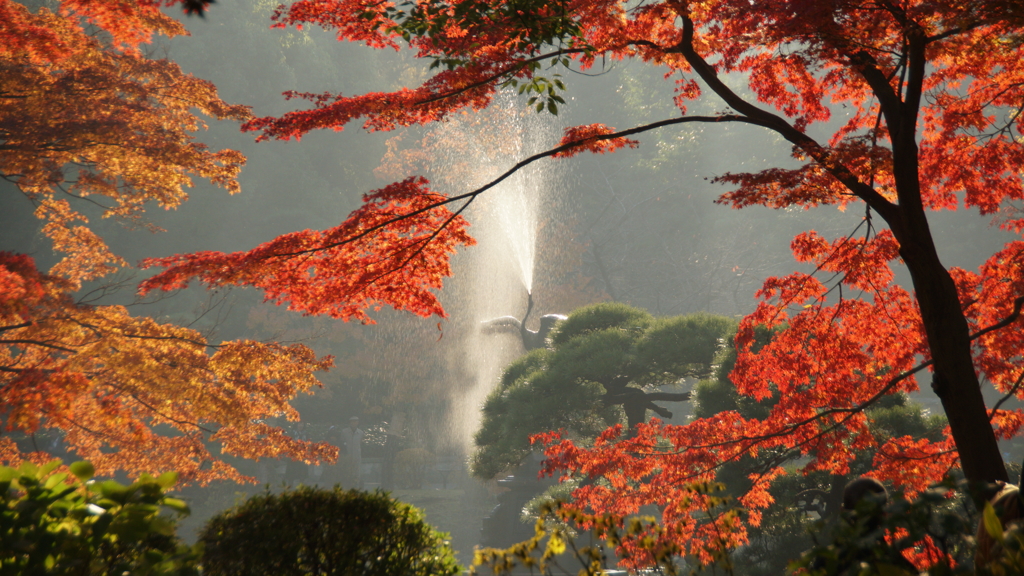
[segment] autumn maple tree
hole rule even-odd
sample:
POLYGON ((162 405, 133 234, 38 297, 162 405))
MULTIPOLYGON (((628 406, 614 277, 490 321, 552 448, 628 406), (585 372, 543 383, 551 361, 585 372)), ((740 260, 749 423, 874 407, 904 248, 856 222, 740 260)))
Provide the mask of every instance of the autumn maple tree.
POLYGON ((287 456, 309 460, 332 458, 335 448, 294 441, 265 420, 280 415, 298 418, 288 402, 297 394, 320 385, 313 373, 331 366, 331 358, 319 358, 306 346, 247 341, 211 342, 198 330, 131 315, 125 306, 89 304, 82 283, 101 286, 127 265, 89 225, 89 217, 109 218, 147 227, 143 212, 149 202, 170 210, 184 201, 195 177, 206 179, 234 193, 240 191, 236 178, 246 158, 234 150, 211 150, 194 139, 193 133, 205 126, 197 112, 215 119, 244 121, 252 117, 247 107, 224 102, 210 83, 183 73, 172 61, 148 58, 141 47, 155 34, 172 36, 186 33, 180 22, 162 13, 162 6, 178 4, 194 12, 206 3, 71 0, 33 10, 11 0, 0 0, 0 177, 34 206, 43 231, 63 258, 45 273, 30 256, 0 251, 0 462, 50 458, 34 435, 43 431, 60 434, 64 447, 93 462, 102 475, 122 470, 131 474, 175 470, 188 482, 246 478, 211 450, 216 445, 224 454, 252 458, 287 456))
MULTIPOLYGON (((739 124, 760 128, 770 141, 786 140, 793 158, 786 166, 717 176, 729 189, 718 202, 738 208, 755 205, 779 208, 828 205, 865 211, 865 218, 852 234, 832 240, 807 231, 791 244, 797 260, 813 264, 816 271, 767 279, 754 312, 742 321, 735 343, 740 355, 731 377, 739 393, 757 399, 779 397, 768 416, 752 420, 729 411, 679 427, 645 423, 631 436, 611 428, 589 449, 547 435, 549 463, 557 470, 604 479, 576 490, 578 505, 625 515, 648 503, 660 505, 666 533, 685 543, 724 530, 742 542, 743 533, 695 521, 707 500, 688 487, 711 478, 721 463, 768 451, 806 455, 804 469, 844 474, 855 451, 874 447, 873 474, 913 493, 958 465, 972 482, 1007 479, 996 439, 1014 436, 1024 421, 1022 412, 984 404, 982 382, 1007 396, 1020 395, 1024 381, 1024 324, 1018 320, 1024 297, 1024 241, 1012 240, 975 271, 943 266, 927 216, 929 210, 975 209, 987 217, 1010 207, 1000 226, 1014 235, 1024 230, 1024 219, 1011 207, 1024 198, 1020 125, 1024 101, 1024 16, 1019 3, 1000 0, 957 2, 916 0, 751 2, 744 0, 624 2, 600 0, 434 0, 401 2, 301 0, 280 8, 274 18, 279 26, 314 24, 375 48, 408 48, 439 71, 421 86, 365 95, 287 93, 311 105, 276 118, 256 118, 245 125, 264 139, 296 139, 315 129, 340 129, 357 119, 370 131, 441 121, 457 112, 485 108, 501 88, 517 88, 540 110, 558 111, 566 87, 558 69, 589 70, 600 62, 632 59, 660 69, 675 88, 676 116, 619 131, 600 124, 569 127, 560 145, 516 163, 489 185, 446 198, 432 192, 423 179, 410 178, 367 196, 366 205, 335 230, 289 234, 246 253, 178 255, 149 262, 167 268, 144 284, 144 290, 181 287, 193 277, 212 285, 252 285, 299 311, 365 319, 366 309, 385 304, 424 314, 444 314, 434 297, 453 250, 470 241, 460 214, 469 202, 524 165, 540 159, 637 146, 636 134, 690 124, 739 124), (932 386, 949 420, 948 436, 941 443, 902 437, 879 442, 867 427, 865 409, 887 394, 918 390, 917 373, 932 371, 932 386), (754 331, 758 327, 781 328, 769 345, 754 349, 754 331), (893 282, 893 264, 907 267, 912 290, 893 282), (701 115, 687 109, 706 100, 720 112, 701 115)), ((770 498, 765 487, 785 471, 779 466, 756 474, 742 500, 753 524, 770 498)))

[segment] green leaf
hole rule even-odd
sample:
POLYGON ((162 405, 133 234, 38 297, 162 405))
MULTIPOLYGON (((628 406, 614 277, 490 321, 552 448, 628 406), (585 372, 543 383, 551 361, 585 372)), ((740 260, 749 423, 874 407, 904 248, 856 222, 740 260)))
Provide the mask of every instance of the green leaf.
POLYGON ((997 541, 1002 541, 1003 535, 1003 527, 991 503, 986 502, 983 514, 983 524, 988 535, 997 541))
POLYGON ((113 480, 108 480, 93 486, 103 497, 121 505, 125 504, 133 491, 129 488, 113 480))
POLYGON ((167 472, 162 474, 156 479, 156 483, 163 489, 167 489, 175 485, 178 480, 178 476, 177 472, 167 472))
POLYGON ((38 477, 38 473, 39 469, 38 466, 31 462, 25 461, 27 462, 22 463, 18 470, 22 476, 29 476, 38 477))
POLYGON ((0 482, 9 482, 15 479, 18 475, 18 471, 14 468, 3 466, 5 467, 0 467, 0 482))
POLYGON ((57 486, 67 478, 67 474, 62 473, 52 475, 47 478, 44 484, 44 489, 50 490, 57 486))
POLYGON ((69 467, 71 472, 81 481, 87 481, 95 475, 95 468, 90 462, 84 461, 73 462, 69 467))
POLYGON ((38 477, 42 478, 43 477, 49 474, 54 470, 61 465, 62 462, 58 459, 49 462, 41 466, 38 470, 38 477))
POLYGON ((169 508, 177 512, 184 514, 190 514, 190 509, 186 502, 180 499, 174 498, 165 498, 162 503, 169 508))

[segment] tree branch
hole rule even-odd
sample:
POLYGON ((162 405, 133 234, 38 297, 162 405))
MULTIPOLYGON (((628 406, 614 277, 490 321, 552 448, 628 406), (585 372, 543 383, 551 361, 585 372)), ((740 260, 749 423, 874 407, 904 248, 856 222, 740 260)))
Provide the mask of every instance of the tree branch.
MULTIPOLYGON (((225 346, 222 344, 216 345, 205 342, 183 337, 175 336, 156 336, 123 332, 116 332, 117 335, 127 338, 157 340, 176 340, 202 347, 215 348, 219 348, 225 346)), ((102 329, 92 324, 73 318, 69 318, 69 320, 85 328, 92 330, 95 335, 99 338, 106 336, 102 329)))
POLYGON ((672 418, 673 414, 672 412, 665 408, 652 403, 653 402, 648 402, 645 407, 647 409, 652 411, 664 418, 672 418))
POLYGON ((887 220, 895 216, 896 206, 882 196, 870 186, 862 182, 847 168, 835 159, 828 150, 812 138, 798 130, 782 117, 749 103, 729 88, 720 78, 712 66, 697 53, 693 46, 694 24, 688 15, 682 14, 683 36, 678 49, 699 77, 720 97, 731 107, 753 123, 771 129, 812 157, 819 165, 887 220))
POLYGON ((0 339, 0 344, 21 344, 32 345, 55 349, 74 354, 78 353, 75 350, 68 348, 35 340, 17 339, 0 339))
POLYGON ((855 66, 878 100, 882 115, 885 117, 887 126, 890 131, 890 137, 895 139, 895 132, 898 128, 899 124, 900 111, 902 103, 899 96, 893 89, 889 82, 889 78, 878 67, 877 62, 871 54, 865 50, 861 50, 849 56, 850 63, 855 66))
POLYGON ((1024 296, 1015 299, 1013 309, 1010 315, 1009 315, 1001 321, 993 325, 980 330, 970 336, 970 340, 974 340, 983 335, 1007 326, 1018 319, 1024 306, 1024 296))
POLYGON ((465 200, 471 201, 481 194, 493 188, 520 170, 536 161, 568 151, 590 142, 611 140, 625 137, 672 125, 690 123, 720 123, 735 122, 768 127, 754 119, 738 115, 720 115, 718 116, 688 116, 663 120, 614 133, 589 137, 583 140, 570 142, 530 156, 517 163, 502 174, 484 185, 470 192, 440 200, 416 210, 399 215, 366 229, 357 234, 336 242, 325 244, 315 248, 291 252, 284 252, 267 255, 266 258, 287 257, 319 252, 357 241, 395 223, 418 215, 448 204, 465 200))
POLYGON ((0 333, 8 330, 12 330, 29 327, 33 325, 33 322, 29 321, 30 322, 25 322, 20 324, 4 326, 0 326, 0 333))
POLYGON ((990 412, 989 417, 990 421, 994 417, 998 409, 1010 398, 1014 396, 1024 383, 1024 372, 1023 370, 1020 376, 1008 392, 995 405, 990 412))
POLYGON ((439 101, 457 96, 475 88, 488 84, 504 76, 517 72, 532 63, 539 62, 568 54, 581 53, 586 52, 586 49, 579 48, 575 49, 565 49, 540 55, 520 61, 513 65, 484 79, 477 81, 457 90, 428 98, 415 103, 414 105, 419 106, 439 101))
MULTIPOLYGON (((833 414, 846 414, 845 417, 822 430, 818 434, 796 444, 791 448, 798 448, 816 440, 828 433, 844 425, 856 414, 864 411, 890 391, 901 381, 933 364, 935 360, 927 360, 893 378, 875 394, 860 404, 846 408, 834 408, 822 411, 801 421, 789 425, 775 432, 756 436, 747 436, 710 444, 688 446, 683 449, 670 452, 652 453, 648 455, 658 455, 677 454, 690 449, 703 449, 720 447, 743 442, 757 442, 789 434, 801 427, 833 414)), ((1018 318, 1024 305, 1024 296, 1015 300, 1014 310, 1009 316, 998 323, 983 329, 971 336, 971 341, 991 331, 1008 325, 1018 318)), ((1024 380, 1024 373, 1013 388, 1018 388, 1024 380)))
POLYGON ((644 394, 646 398, 651 401, 679 402, 691 400, 692 396, 692 392, 679 393, 659 392, 653 392, 644 394))

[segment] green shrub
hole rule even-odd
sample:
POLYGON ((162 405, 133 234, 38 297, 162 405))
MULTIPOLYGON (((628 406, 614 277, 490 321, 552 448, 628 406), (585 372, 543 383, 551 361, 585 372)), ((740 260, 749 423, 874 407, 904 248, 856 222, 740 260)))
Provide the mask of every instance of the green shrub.
POLYGON ((212 518, 202 530, 200 541, 204 549, 202 562, 205 576, 274 576, 342 574, 356 576, 453 576, 461 572, 444 534, 436 531, 425 522, 421 511, 407 504, 395 501, 385 492, 378 491, 371 493, 354 490, 328 489, 301 486, 278 494, 266 493, 252 497, 243 503, 212 518))
POLYGON ((70 465, 71 474, 56 471, 61 462, 55 461, 41 467, 26 463, 19 468, 0 467, 0 495, 3 505, 0 515, 0 575, 196 575, 196 553, 176 538, 173 519, 160 514, 165 507, 184 515, 188 509, 182 501, 165 496, 164 491, 176 482, 176 474, 170 473, 154 478, 146 476, 127 487, 113 480, 90 482, 94 468, 85 461, 70 465))

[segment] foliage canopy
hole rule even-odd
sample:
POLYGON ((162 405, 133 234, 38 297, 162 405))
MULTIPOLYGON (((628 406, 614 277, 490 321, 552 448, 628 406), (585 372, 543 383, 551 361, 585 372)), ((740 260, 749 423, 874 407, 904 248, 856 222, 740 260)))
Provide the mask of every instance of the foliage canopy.
MULTIPOLYGON (((1024 242, 1015 238, 974 272, 942 265, 926 212, 966 207, 990 216, 1004 211, 1001 226, 1019 236, 1024 224, 1014 203, 1024 200, 1024 149, 1019 136, 1024 89, 1023 20, 1018 3, 995 0, 972 2, 750 2, 743 0, 631 3, 591 0, 562 3, 452 0, 399 4, 300 0, 278 10, 279 26, 314 24, 336 32, 339 38, 381 48, 407 46, 419 57, 434 61, 437 73, 419 87, 355 96, 326 93, 289 93, 313 105, 275 118, 258 118, 245 125, 263 138, 292 139, 317 129, 339 129, 358 119, 370 131, 439 121, 455 113, 489 106, 500 87, 515 85, 539 99, 540 108, 556 112, 563 84, 544 67, 587 70, 607 60, 629 59, 658 68, 675 87, 676 116, 619 131, 597 123, 567 128, 561 144, 509 167, 509 173, 544 157, 567 157, 585 151, 602 153, 637 144, 631 137, 658 128, 688 124, 741 124, 761 129, 791 146, 791 163, 754 172, 730 172, 715 179, 731 188, 718 201, 733 206, 861 208, 866 216, 850 235, 830 240, 812 231, 799 235, 792 244, 794 255, 815 271, 768 279, 757 295, 758 308, 741 322, 736 340, 740 355, 731 377, 741 395, 760 401, 778 390, 780 400, 765 417, 747 418, 730 411, 683 426, 641 425, 633 438, 607 433, 590 449, 549 437, 549 462, 557 469, 605 478, 576 492, 579 504, 629 514, 650 503, 664 506, 663 521, 681 527, 671 538, 690 542, 689 518, 703 509, 705 499, 680 491, 683 481, 708 481, 718 466, 750 453, 794 452, 807 458, 802 470, 844 474, 860 449, 876 448, 873 473, 914 494, 959 464, 972 482, 1007 479, 996 438, 1017 435, 1024 420, 1020 410, 985 406, 981 378, 1005 396, 1022 394, 1024 375, 1019 352, 1024 346, 1024 324, 1018 321, 1024 298, 1024 242), (917 374, 928 367, 950 425, 943 440, 875 437, 868 425, 866 409, 887 395, 918 390, 917 374), (689 112, 688 105, 707 98, 726 106, 709 116, 689 112), (782 328, 767 346, 754 349, 756 327, 782 328), (907 266, 914 291, 894 283, 893 262, 907 266), (629 490, 625 477, 645 478, 643 489, 629 490)), ((253 279, 290 271, 289 249, 269 244, 252 252, 216 257, 220 266, 239 265, 228 279, 203 269, 204 255, 178 257, 146 287, 177 286, 195 276, 216 283, 261 284, 253 279)), ((462 234, 463 224, 453 218, 490 185, 408 211, 388 212, 396 223, 436 210, 445 234, 462 234)), ((756 511, 771 501, 766 487, 785 470, 778 468, 758 472, 740 503, 756 511)), ((380 226, 306 249, 327 255, 341 243, 363 243, 367 234, 381 229, 388 240, 390 222, 375 220, 380 226)), ((389 271, 406 261, 382 249, 375 254, 389 271)), ((410 195, 428 194, 422 180, 395 184, 410 195)), ((432 263, 422 287, 430 289, 444 260, 432 263)), ((319 304, 299 294, 289 302, 302 310, 319 304)), ((432 256, 442 258, 456 244, 441 242, 432 256)), ((403 307, 409 298, 400 296, 389 304, 403 307)), ((419 311, 444 313, 436 305, 419 311)))
MULTIPOLYGON (((731 377, 741 395, 760 401, 777 391, 780 401, 762 418, 726 412, 682 426, 643 423, 630 438, 609 432, 587 449, 549 436, 549 461, 555 468, 605 479, 576 491, 579 505, 629 514, 650 503, 663 506, 663 522, 680 528, 657 536, 697 547, 691 519, 707 510, 708 499, 683 487, 710 481, 718 465, 749 455, 793 451, 806 459, 802 472, 846 473, 858 451, 874 447, 873 473, 915 494, 957 465, 972 482, 1007 479, 996 439, 1016 436, 1024 422, 1021 410, 985 406, 981 381, 1008 397, 1024 393, 1024 323, 1018 321, 1024 298, 1024 221, 1017 206, 1024 198, 1024 148, 1020 135, 1024 97, 1024 22, 1019 3, 1005 0, 836 2, 719 0, 630 3, 607 0, 544 1, 448 0, 396 4, 351 0, 299 0, 277 11, 278 26, 314 24, 375 48, 404 47, 436 64, 436 73, 421 86, 355 96, 326 93, 288 93, 312 105, 276 118, 255 118, 245 125, 263 138, 296 139, 315 129, 340 129, 355 120, 371 131, 421 124, 490 105, 501 86, 522 88, 542 110, 557 112, 565 82, 546 66, 586 71, 599 62, 629 59, 657 68, 674 87, 674 116, 620 131, 601 124, 568 127, 560 144, 517 163, 491 184, 450 198, 434 193, 423 179, 411 177, 368 195, 366 205, 333 230, 291 233, 247 252, 180 255, 149 261, 166 268, 143 284, 143 291, 181 287, 194 277, 212 285, 250 285, 302 312, 368 320, 367 312, 383 304, 425 315, 444 315, 436 296, 455 249, 472 243, 460 214, 474 198, 531 161, 635 146, 638 133, 685 124, 744 124, 786 141, 793 160, 761 171, 724 173, 715 180, 730 187, 718 202, 738 208, 757 205, 779 208, 827 206, 863 209, 866 217, 849 235, 831 240, 811 231, 795 238, 792 252, 815 270, 766 280, 755 311, 740 323, 736 341, 740 354, 731 377), (1016 236, 974 272, 943 265, 926 213, 962 207, 1001 217, 1001 226, 1016 236), (950 424, 942 440, 875 437, 865 411, 887 395, 918 390, 916 375, 927 367, 950 424), (689 104, 710 98, 722 111, 706 115, 690 113, 689 104), (768 345, 754 347, 757 327, 782 328, 768 345), (913 291, 894 282, 893 263, 907 266, 913 291), (644 478, 643 489, 634 490, 630 478, 644 478)), ((752 488, 740 499, 755 526, 770 498, 767 487, 786 470, 775 468, 751 474, 752 488)), ((35 59, 52 53, 49 31, 37 43, 8 32, 9 45, 35 59)), ((142 37, 119 23, 111 29, 115 43, 135 45, 142 37)), ((0 15, 14 14, 16 29, 40 29, 4 0, 0 15)), ((97 3, 78 1, 73 7, 96 10, 97 3)), ((99 23, 109 13, 84 13, 99 23)), ((127 2, 141 11, 153 5, 127 2)))

